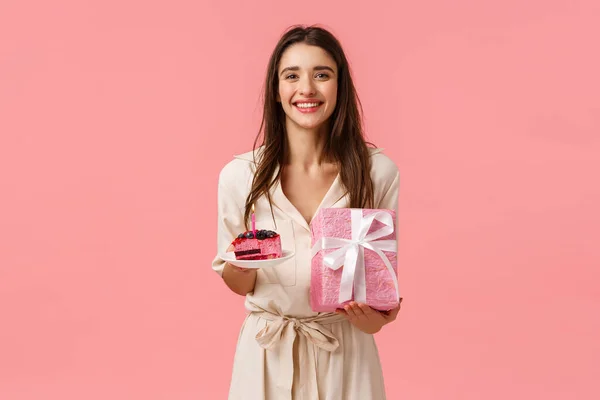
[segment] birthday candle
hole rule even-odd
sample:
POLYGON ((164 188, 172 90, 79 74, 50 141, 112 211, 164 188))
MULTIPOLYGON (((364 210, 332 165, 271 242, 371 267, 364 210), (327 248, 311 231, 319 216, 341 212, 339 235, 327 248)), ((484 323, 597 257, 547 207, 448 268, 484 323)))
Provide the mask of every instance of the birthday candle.
POLYGON ((255 208, 253 203, 252 206, 252 213, 251 217, 252 223, 252 230, 254 237, 256 237, 256 233, 255 218, 255 208))

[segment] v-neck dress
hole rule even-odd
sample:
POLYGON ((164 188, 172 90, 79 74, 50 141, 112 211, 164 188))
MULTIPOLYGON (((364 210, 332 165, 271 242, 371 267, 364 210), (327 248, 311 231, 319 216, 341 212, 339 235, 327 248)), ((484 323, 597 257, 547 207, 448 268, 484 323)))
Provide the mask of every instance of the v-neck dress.
MULTIPOLYGON (((228 400, 381 400, 386 399, 382 371, 377 347, 373 335, 364 333, 353 326, 342 315, 312 312, 309 302, 311 267, 311 243, 310 226, 301 214, 286 197, 278 183, 271 190, 274 220, 268 202, 264 196, 255 203, 256 228, 274 230, 281 235, 282 248, 296 252, 294 257, 275 267, 258 270, 254 291, 246 294, 245 305, 247 315, 240 330, 234 361, 228 400)), ((245 230, 243 218, 245 201, 249 192, 255 167, 252 151, 235 157, 220 172, 218 186, 218 253, 225 251, 236 236, 245 230)), ((377 149, 371 149, 372 168, 370 172, 374 186, 374 208, 397 210, 399 182, 399 171, 394 162, 377 149)), ((338 175, 318 208, 350 207, 338 175)), ((212 264, 212 269, 222 276, 224 264, 217 255, 212 264)))

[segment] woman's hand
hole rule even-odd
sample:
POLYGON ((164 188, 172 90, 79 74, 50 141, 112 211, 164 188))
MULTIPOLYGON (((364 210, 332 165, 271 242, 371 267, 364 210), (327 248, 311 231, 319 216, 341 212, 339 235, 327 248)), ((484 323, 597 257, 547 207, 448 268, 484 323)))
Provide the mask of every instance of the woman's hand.
MULTIPOLYGON (((223 272, 223 279, 228 287, 234 292, 240 295, 244 296, 253 291, 255 285, 257 273, 256 269, 242 268, 226 262, 223 272)), ((234 247, 230 245, 226 252, 234 251, 234 247)))
POLYGON ((365 304, 353 302, 351 302, 343 307, 345 308, 336 310, 336 313, 344 315, 352 324, 365 333, 372 334, 379 332, 383 326, 395 320, 401 307, 402 298, 400 298, 398 306, 391 310, 384 312, 376 310, 365 304))

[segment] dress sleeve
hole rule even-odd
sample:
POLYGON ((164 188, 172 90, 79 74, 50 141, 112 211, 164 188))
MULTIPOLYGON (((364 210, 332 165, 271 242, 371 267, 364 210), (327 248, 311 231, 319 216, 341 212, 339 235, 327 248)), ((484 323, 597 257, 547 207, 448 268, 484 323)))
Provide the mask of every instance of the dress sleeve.
POLYGON ((233 240, 237 235, 245 230, 243 219, 243 207, 239 203, 239 195, 227 185, 222 173, 219 178, 217 201, 217 253, 212 263, 212 269, 222 276, 225 262, 220 259, 218 254, 226 251, 233 240))
POLYGON ((399 185, 399 171, 397 171, 394 178, 389 186, 385 192, 379 204, 378 208, 383 209, 387 209, 394 210, 397 215, 398 213, 398 207, 399 185))

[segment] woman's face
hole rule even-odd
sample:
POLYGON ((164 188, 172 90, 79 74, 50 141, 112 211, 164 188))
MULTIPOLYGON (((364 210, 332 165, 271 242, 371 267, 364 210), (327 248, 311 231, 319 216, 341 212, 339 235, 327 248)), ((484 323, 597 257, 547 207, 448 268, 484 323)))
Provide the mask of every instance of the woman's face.
POLYGON ((329 54, 320 47, 308 45, 303 43, 299 43, 289 47, 282 55, 278 69, 279 81, 277 101, 280 102, 286 115, 286 125, 292 124, 304 129, 317 129, 329 118, 335 109, 337 98, 337 67, 335 62, 329 54))

